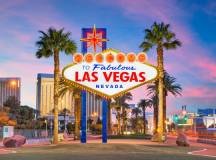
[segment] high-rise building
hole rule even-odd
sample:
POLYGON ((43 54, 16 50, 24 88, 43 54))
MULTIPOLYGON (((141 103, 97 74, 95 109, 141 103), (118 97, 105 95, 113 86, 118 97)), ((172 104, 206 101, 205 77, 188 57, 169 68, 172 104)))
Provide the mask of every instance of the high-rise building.
POLYGON ((20 87, 21 85, 21 79, 17 77, 8 77, 6 78, 0 78, 0 107, 4 105, 5 101, 11 96, 13 96, 19 101, 20 101, 20 97, 21 91, 20 87))
MULTIPOLYGON (((54 75, 52 74, 47 74, 39 73, 37 76, 37 87, 36 104, 36 108, 39 112, 40 116, 45 116, 52 115, 54 107, 54 75)), ((63 111, 65 108, 70 111, 70 113, 73 117, 74 113, 74 104, 73 93, 68 91, 63 97, 59 98, 59 102, 58 107, 59 112, 63 111)))

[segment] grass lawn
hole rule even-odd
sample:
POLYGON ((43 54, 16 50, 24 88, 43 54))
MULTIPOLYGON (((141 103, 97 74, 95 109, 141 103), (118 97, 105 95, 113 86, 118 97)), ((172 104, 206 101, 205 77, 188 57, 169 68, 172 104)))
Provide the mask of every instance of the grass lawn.
POLYGON ((187 152, 196 149, 194 148, 177 147, 161 146, 135 145, 136 144, 63 144, 59 144, 61 145, 53 146, 34 147, 28 148, 22 148, 16 149, 17 153, 13 153, 5 155, 0 155, 0 160, 210 160, 215 158, 204 157, 198 156, 188 155, 187 152))

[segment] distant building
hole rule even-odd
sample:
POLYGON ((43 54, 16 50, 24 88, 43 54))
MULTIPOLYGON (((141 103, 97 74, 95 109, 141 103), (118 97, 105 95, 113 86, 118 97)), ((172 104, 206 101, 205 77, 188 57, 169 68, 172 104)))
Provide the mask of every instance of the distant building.
POLYGON ((95 122, 99 116, 100 120, 102 117, 102 99, 97 96, 96 95, 89 92, 87 92, 87 118, 90 118, 94 120, 95 122))
POLYGON ((197 125, 202 124, 204 124, 206 128, 214 128, 216 132, 216 108, 207 108, 205 109, 198 109, 197 114, 198 112, 198 116, 196 121, 197 121, 196 123, 197 125))
MULTIPOLYGON (((52 114, 54 101, 53 102, 54 90, 54 76, 53 74, 49 74, 39 73, 37 76, 37 87, 36 104, 36 108, 39 112, 41 117, 42 116, 47 116, 52 114)), ((102 100, 95 95, 91 93, 87 92, 87 118, 91 118, 96 122, 98 117, 102 118, 102 100)), ((66 108, 72 112, 72 115, 74 115, 74 104, 73 93, 69 92, 67 92, 63 98, 60 98, 63 100, 59 100, 59 104, 58 109, 60 110, 64 110, 62 109, 66 108)))
MULTIPOLYGON (((36 98, 36 108, 39 112, 39 115, 42 116, 49 116, 53 114, 54 104, 54 82, 54 75, 52 74, 47 74, 39 73, 37 76, 37 86, 36 93, 37 91, 36 98)), ((58 109, 60 111, 61 111, 65 108, 69 110, 71 115, 74 115, 74 106, 73 93, 69 92, 68 92, 59 100, 58 109)))
POLYGON ((15 96, 15 98, 19 101, 20 101, 21 87, 20 88, 21 84, 21 79, 17 77, 8 77, 6 78, 0 78, 0 107, 4 105, 5 101, 11 96, 15 96))
POLYGON ((198 112, 196 112, 200 115, 198 116, 206 116, 216 114, 216 108, 207 108, 205 109, 198 109, 198 112))

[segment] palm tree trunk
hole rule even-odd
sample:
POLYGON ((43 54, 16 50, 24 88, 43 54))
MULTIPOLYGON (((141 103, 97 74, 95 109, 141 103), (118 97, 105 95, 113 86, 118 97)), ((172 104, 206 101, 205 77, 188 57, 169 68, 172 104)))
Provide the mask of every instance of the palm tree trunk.
POLYGON ((59 66, 59 54, 58 50, 55 50, 54 53, 54 132, 53 143, 56 144, 58 143, 58 91, 59 77, 60 79, 59 74, 60 73, 59 66))
POLYGON ((137 128, 138 124, 138 113, 136 113, 135 118, 135 122, 136 126, 135 124, 135 131, 137 135, 138 133, 138 126, 137 128))
POLYGON ((121 133, 121 121, 120 112, 119 110, 117 114, 119 115, 117 115, 118 125, 118 135, 122 134, 121 133))
POLYGON ((144 128, 143 132, 145 136, 146 133, 146 120, 145 111, 145 107, 143 107, 143 130, 144 128))
POLYGON ((75 98, 75 136, 78 140, 80 137, 80 124, 81 112, 81 108, 80 104, 81 106, 80 96, 79 98, 75 98))
POLYGON ((163 127, 164 122, 163 121, 164 115, 163 117, 164 99, 163 97, 164 93, 164 83, 163 79, 164 75, 163 58, 163 51, 162 47, 159 46, 157 49, 158 64, 159 76, 159 84, 158 88, 159 92, 159 103, 158 114, 159 112, 158 117, 158 131, 157 129, 158 133, 159 137, 158 136, 158 141, 163 141, 163 136, 164 132, 163 127))
POLYGON ((154 106, 154 117, 153 121, 154 125, 154 132, 153 130, 154 133, 157 132, 158 122, 158 105, 156 106, 154 106))
POLYGON ((166 98, 167 94, 165 92, 164 94, 164 101, 163 114, 163 123, 164 121, 163 129, 165 133, 166 131, 166 122, 165 124, 166 118, 166 98))
POLYGON ((123 107, 122 110, 122 117, 121 115, 122 119, 122 136, 124 134, 125 128, 125 107, 123 107))
POLYGON ((78 138, 77 137, 78 127, 77 117, 78 113, 78 109, 77 98, 75 98, 75 102, 74 106, 75 104, 74 108, 74 112, 75 122, 75 126, 74 139, 78 138))

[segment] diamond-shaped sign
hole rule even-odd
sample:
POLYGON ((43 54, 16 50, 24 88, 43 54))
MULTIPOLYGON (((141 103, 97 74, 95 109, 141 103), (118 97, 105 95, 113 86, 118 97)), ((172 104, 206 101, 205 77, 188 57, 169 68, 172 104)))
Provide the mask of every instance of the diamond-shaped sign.
POLYGON ((117 51, 109 49, 102 52, 92 56, 87 54, 84 57, 85 60, 82 60, 78 63, 74 63, 69 65, 64 68, 62 74, 66 83, 69 85, 72 85, 79 88, 93 93, 106 98, 113 98, 121 95, 129 91, 146 83, 154 80, 157 78, 158 72, 156 67, 150 64, 146 63, 141 63, 137 58, 135 54, 130 55, 126 55, 117 51))

